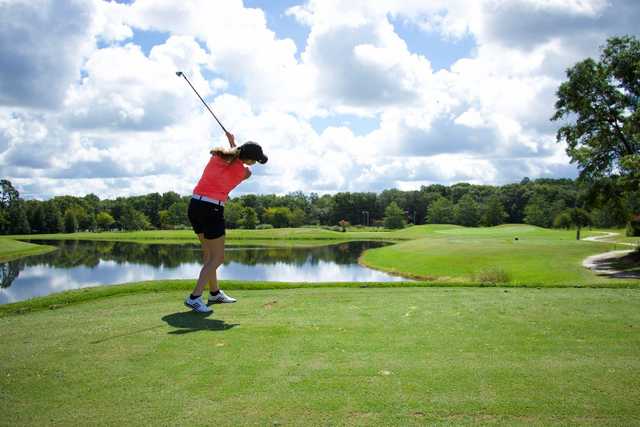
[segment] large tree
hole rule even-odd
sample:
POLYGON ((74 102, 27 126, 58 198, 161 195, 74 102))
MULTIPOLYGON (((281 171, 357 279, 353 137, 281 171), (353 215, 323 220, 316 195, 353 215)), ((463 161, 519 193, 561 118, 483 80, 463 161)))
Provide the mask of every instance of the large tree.
POLYGON ((30 226, 26 214, 26 208, 23 200, 19 198, 19 193, 8 180, 2 179, 0 182, 0 233, 5 234, 25 234, 30 232, 30 226))
POLYGON ((48 233, 58 233, 64 231, 64 227, 63 218, 59 208, 56 202, 52 199, 44 202, 44 216, 43 220, 44 224, 44 231, 48 233))
POLYGON ((619 177, 622 185, 632 191, 637 190, 640 183, 640 113, 638 109, 640 102, 640 40, 630 36, 609 38, 601 53, 599 62, 588 58, 576 64, 567 71, 568 80, 561 84, 557 92, 556 111, 551 120, 564 120, 565 124, 557 131, 557 141, 567 143, 567 154, 578 164, 582 178, 596 180, 606 177, 619 177))
POLYGON ((450 224, 454 222, 454 207, 451 201, 445 197, 439 196, 429 206, 427 210, 426 222, 433 224, 450 224))
POLYGON ((114 223, 115 223, 115 219, 107 212, 99 212, 96 217, 96 221, 98 229, 105 231, 110 230, 114 223))
POLYGON ((384 227, 390 229, 402 229, 406 225, 404 212, 395 201, 393 201, 387 206, 385 210, 384 223, 384 227))
POLYGON ((504 209, 502 202, 500 198, 497 194, 492 195, 485 203, 481 219, 481 223, 486 226, 496 226, 502 224, 508 216, 504 209))
POLYGON ((480 213, 478 205, 471 194, 472 193, 465 193, 459 200, 454 209, 454 216, 456 224, 462 225, 468 227, 474 227, 478 225, 480 218, 480 213))

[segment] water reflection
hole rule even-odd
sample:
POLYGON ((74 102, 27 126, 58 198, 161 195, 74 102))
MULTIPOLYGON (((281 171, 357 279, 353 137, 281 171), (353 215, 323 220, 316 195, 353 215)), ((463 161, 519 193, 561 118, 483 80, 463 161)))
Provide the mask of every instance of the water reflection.
MULTIPOLYGON (((147 280, 195 278, 200 271, 201 250, 198 244, 168 245, 116 242, 63 241, 34 241, 34 243, 46 244, 58 247, 56 251, 0 264, 0 304, 23 300, 69 289, 147 280)), ((309 248, 227 247, 224 266, 220 268, 218 278, 225 279, 296 282, 369 281, 398 281, 403 279, 365 268, 357 264, 357 259, 364 250, 385 245, 380 242, 352 242, 343 244, 309 248)))

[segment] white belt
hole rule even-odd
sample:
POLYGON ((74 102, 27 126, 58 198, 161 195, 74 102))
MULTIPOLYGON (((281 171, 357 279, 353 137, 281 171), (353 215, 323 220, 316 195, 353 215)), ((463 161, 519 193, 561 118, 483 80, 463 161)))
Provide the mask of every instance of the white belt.
POLYGON ((220 206, 224 206, 225 203, 222 201, 204 196, 197 194, 194 193, 192 196, 193 199, 199 200, 215 204, 220 206))

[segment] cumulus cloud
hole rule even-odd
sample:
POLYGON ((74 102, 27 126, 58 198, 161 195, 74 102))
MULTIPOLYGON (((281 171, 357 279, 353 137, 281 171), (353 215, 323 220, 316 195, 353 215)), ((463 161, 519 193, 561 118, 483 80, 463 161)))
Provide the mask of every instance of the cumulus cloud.
POLYGON ((529 50, 553 40, 566 38, 571 39, 578 33, 589 38, 594 33, 601 34, 619 30, 633 31, 637 30, 627 25, 633 21, 628 21, 624 18, 619 20, 622 10, 638 17, 637 2, 635 7, 628 1, 617 2, 613 4, 605 0, 577 1, 549 1, 515 0, 507 2, 489 2, 485 3, 483 30, 482 34, 487 40, 524 50, 529 50), (611 21, 611 15, 619 17, 611 21), (615 27, 606 28, 614 22, 615 27), (628 27, 623 30, 619 24, 628 27))
POLYGON ((92 42, 89 30, 92 22, 93 4, 82 0, 36 0, 32 1, 18 0, 0 2, 0 105, 52 109, 58 107, 63 101, 68 86, 78 75, 83 53, 92 42))
POLYGON ((466 182, 493 184, 518 181, 524 176, 575 176, 576 171, 553 136, 558 124, 550 122, 556 90, 568 66, 595 53, 610 35, 639 32, 640 8, 633 0, 517 0, 511 1, 419 0, 367 1, 309 0, 284 12, 310 31, 302 50, 268 23, 263 10, 245 7, 241 0, 218 2, 203 0, 138 0, 130 4, 103 1, 15 0, 0 2, 0 163, 4 175, 19 184, 22 194, 38 197, 94 192, 104 197, 173 190, 187 195, 199 177, 213 146, 226 144, 224 136, 186 84, 173 73, 182 69, 239 141, 255 140, 262 144, 271 161, 255 168, 253 178, 239 187, 236 193, 375 191, 393 187, 412 189, 424 184, 466 182), (447 68, 434 73, 429 56, 412 50, 392 23, 398 19, 411 22, 425 32, 449 40, 465 37, 475 40, 476 49, 447 68), (167 33, 166 41, 152 47, 144 45, 140 31, 167 33), (347 116, 364 117, 377 127, 363 131, 344 123, 347 116), (320 130, 310 124, 315 117, 337 124, 320 130))
POLYGON ((130 11, 123 19, 132 26, 145 30, 167 31, 177 35, 189 35, 205 45, 210 61, 210 69, 220 75, 223 79, 240 86, 256 108, 296 111, 300 114, 312 115, 315 107, 310 91, 311 71, 296 59, 296 45, 291 39, 279 37, 268 27, 264 12, 259 9, 244 7, 242 0, 233 0, 222 2, 213 2, 206 0, 191 0, 179 3, 168 0, 139 0, 129 7, 130 11))
POLYGON ((359 26, 347 25, 325 31, 312 30, 307 47, 302 56, 303 60, 315 69, 318 76, 315 95, 317 99, 322 100, 324 108, 331 109, 338 105, 345 107, 354 107, 375 112, 382 110, 385 106, 414 104, 419 98, 421 89, 425 91, 431 71, 430 63, 423 57, 411 54, 408 50, 405 42, 397 36, 388 21, 363 24, 359 26))
POLYGON ((72 128, 110 128, 114 130, 158 130, 180 119, 191 110, 190 106, 194 105, 192 97, 185 89, 185 83, 176 77, 175 70, 183 70, 189 72, 190 78, 198 85, 205 96, 212 92, 200 72, 199 65, 208 63, 206 54, 191 37, 170 37, 163 45, 155 46, 151 51, 149 57, 145 56, 140 47, 131 43, 121 46, 108 47, 94 51, 83 68, 87 75, 79 84, 72 86, 65 102, 65 120, 72 128))

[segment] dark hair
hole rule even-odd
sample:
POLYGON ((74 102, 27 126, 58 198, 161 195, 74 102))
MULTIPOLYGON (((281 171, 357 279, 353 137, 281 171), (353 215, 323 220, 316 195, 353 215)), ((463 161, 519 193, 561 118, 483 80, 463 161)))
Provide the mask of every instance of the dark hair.
POLYGON ((266 163, 268 160, 267 156, 264 153, 261 146, 257 143, 252 141, 247 141, 238 148, 240 152, 240 159, 251 160, 256 161, 262 164, 266 163))

